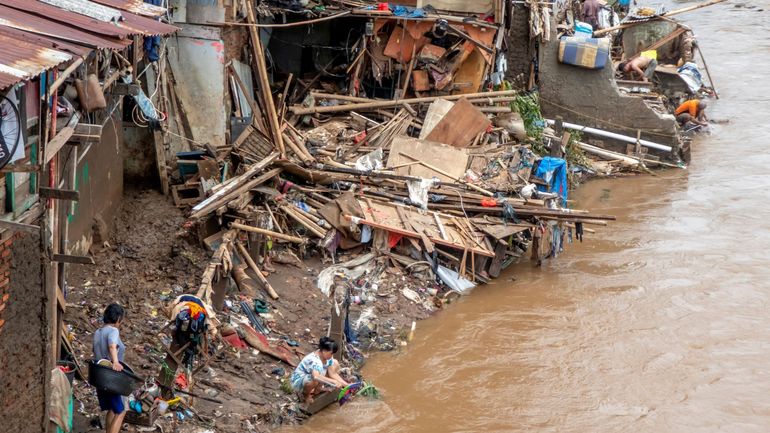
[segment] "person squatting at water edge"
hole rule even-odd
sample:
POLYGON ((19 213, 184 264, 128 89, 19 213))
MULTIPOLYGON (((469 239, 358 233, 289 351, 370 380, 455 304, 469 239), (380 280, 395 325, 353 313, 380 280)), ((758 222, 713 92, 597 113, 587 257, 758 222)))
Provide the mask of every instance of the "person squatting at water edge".
MULTIPOLYGON (((94 333, 93 342, 94 359, 103 365, 110 365, 114 371, 123 371, 122 363, 124 359, 125 351, 125 346, 121 340, 119 329, 125 315, 125 310, 121 305, 114 303, 107 306, 103 314, 103 326, 94 333)), ((106 420, 106 433, 119 433, 128 403, 127 397, 102 390, 97 390, 97 396, 101 410, 107 411, 106 420)))
POLYGON ((705 111, 708 105, 706 101, 702 100, 693 99, 683 102, 675 111, 675 115, 677 120, 680 125, 684 125, 688 122, 690 122, 703 126, 707 125, 708 118, 706 116, 705 111))
POLYGON ((340 366, 339 362, 332 357, 339 349, 338 343, 332 338, 325 336, 320 338, 318 345, 318 349, 305 356, 294 371, 291 377, 291 386, 297 392, 301 392, 304 400, 308 403, 312 403, 313 397, 321 392, 324 385, 330 386, 336 389, 350 385, 339 374, 340 366))

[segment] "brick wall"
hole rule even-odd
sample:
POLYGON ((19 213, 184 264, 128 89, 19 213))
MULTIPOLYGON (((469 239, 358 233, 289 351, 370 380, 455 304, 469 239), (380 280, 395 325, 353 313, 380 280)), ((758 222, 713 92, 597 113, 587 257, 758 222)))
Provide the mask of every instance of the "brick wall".
POLYGON ((47 424, 45 420, 46 385, 48 378, 48 322, 40 256, 39 236, 29 234, 17 234, 11 237, 5 232, 0 241, 0 310, 0 386, 0 431, 19 433, 39 433, 45 431, 47 424))
POLYGON ((10 235, 8 238, 1 241, 0 246, 0 332, 1 334, 5 323, 5 309, 10 297, 9 291, 11 256, 11 248, 14 237, 10 235))
POLYGON ((512 81, 518 89, 526 85, 530 72, 530 64, 536 53, 534 45, 529 36, 529 10, 524 4, 513 4, 513 14, 511 18, 511 28, 506 38, 507 51, 506 52, 506 58, 508 67, 506 78, 512 81))

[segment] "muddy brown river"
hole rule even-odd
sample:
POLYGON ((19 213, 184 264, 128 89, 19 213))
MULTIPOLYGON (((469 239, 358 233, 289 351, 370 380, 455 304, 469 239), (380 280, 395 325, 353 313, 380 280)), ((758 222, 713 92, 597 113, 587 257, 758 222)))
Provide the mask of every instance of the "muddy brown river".
MULTIPOLYGON (((398 353, 374 355, 363 371, 384 393, 383 401, 357 400, 341 408, 333 407, 299 427, 281 430, 285 432, 716 432, 770 432, 770 192, 770 142, 767 131, 770 121, 770 0, 755 2, 728 3, 679 16, 697 32, 722 99, 711 104, 710 115, 716 119, 729 119, 729 123, 712 126, 712 134, 697 139, 689 169, 659 172, 657 176, 591 181, 574 193, 577 207, 618 216, 618 221, 570 247, 558 259, 535 269, 531 263, 517 264, 493 284, 476 289, 472 295, 418 325, 415 341, 398 353)), ((676 2, 671 9, 688 4, 676 2)))

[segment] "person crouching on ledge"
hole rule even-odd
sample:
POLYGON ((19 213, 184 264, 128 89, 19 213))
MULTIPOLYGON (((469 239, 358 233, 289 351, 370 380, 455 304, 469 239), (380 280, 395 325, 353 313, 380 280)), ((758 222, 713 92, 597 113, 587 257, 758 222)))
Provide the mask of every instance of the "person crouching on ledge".
POLYGON ((333 358, 333 354, 337 352, 339 347, 336 341, 329 337, 324 336, 320 338, 318 345, 318 349, 305 356, 294 371, 291 377, 291 384, 294 391, 301 392, 305 402, 312 403, 314 395, 319 394, 324 384, 328 385, 336 389, 350 385, 339 374, 340 366, 339 362, 333 358))

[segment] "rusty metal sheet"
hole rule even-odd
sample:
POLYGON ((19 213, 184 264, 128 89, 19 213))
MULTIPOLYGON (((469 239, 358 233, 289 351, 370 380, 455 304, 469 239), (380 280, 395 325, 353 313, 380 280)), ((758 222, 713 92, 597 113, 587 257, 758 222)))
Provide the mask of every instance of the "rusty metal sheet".
POLYGON ((153 19, 134 14, 130 12, 123 12, 122 14, 124 19, 118 25, 124 28, 128 29, 134 33, 141 34, 146 36, 163 35, 168 35, 177 32, 180 28, 153 19))
POLYGON ((21 30, 18 30, 10 27, 0 26, 0 35, 5 35, 44 47, 66 52, 83 57, 92 51, 91 49, 74 43, 71 43, 21 30))
POLYGON ((192 107, 196 109, 188 110, 187 114, 193 140, 217 146, 226 144, 225 135, 228 119, 222 107, 224 103, 223 97, 225 90, 224 46, 221 38, 217 40, 206 40, 198 38, 176 37, 168 40, 170 50, 177 54, 167 56, 176 82, 175 88, 179 102, 182 107, 192 107))
POLYGON ((4 89, 16 83, 30 79, 49 69, 72 59, 72 54, 43 46, 6 33, 0 33, 0 89, 4 89))
POLYGON ((144 16, 153 17, 159 17, 163 15, 167 12, 167 8, 146 3, 142 0, 93 0, 97 3, 144 16))
POLYGON ((110 22, 105 22, 76 13, 67 11, 54 6, 37 1, 23 0, 0 0, 0 4, 29 14, 33 14, 46 19, 49 22, 57 22, 71 27, 106 36, 121 39, 126 38, 135 32, 129 30, 110 22))
POLYGON ((99 48, 122 49, 130 44, 132 40, 99 36, 72 26, 53 21, 41 16, 27 13, 20 10, 5 6, 6 0, 0 0, 0 26, 3 26, 32 33, 38 35, 63 40, 69 42, 94 48, 99 48))

